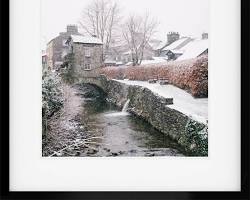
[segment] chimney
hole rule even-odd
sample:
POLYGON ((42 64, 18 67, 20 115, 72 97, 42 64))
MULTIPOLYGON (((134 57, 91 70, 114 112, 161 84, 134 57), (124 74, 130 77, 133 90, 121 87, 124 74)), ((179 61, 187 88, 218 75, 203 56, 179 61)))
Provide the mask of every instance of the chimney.
POLYGON ((169 32, 167 35, 167 40, 168 44, 170 44, 179 39, 180 36, 178 32, 169 32))
POLYGON ((77 25, 67 25, 67 33, 73 34, 77 34, 78 33, 78 29, 77 25))
POLYGON ((202 33, 202 39, 208 39, 208 33, 202 33))

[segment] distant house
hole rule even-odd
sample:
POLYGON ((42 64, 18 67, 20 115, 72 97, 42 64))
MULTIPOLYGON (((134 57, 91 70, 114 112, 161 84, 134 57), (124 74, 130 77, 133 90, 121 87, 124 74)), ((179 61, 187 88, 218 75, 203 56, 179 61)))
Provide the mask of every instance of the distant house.
POLYGON ((164 48, 169 45, 178 40, 179 40, 180 36, 181 35, 177 32, 175 32, 171 31, 173 32, 168 32, 167 37, 167 41, 165 42, 158 43, 157 47, 152 47, 154 48, 155 56, 159 56, 158 57, 162 56, 161 54, 164 48))
POLYGON ((65 32, 61 32, 59 35, 48 42, 46 50, 48 68, 53 69, 57 69, 63 63, 63 59, 64 57, 67 53, 67 46, 65 43, 69 36, 73 34, 76 35, 80 34, 79 32, 78 34, 78 29, 76 25, 68 25, 67 27, 67 31, 65 32))
MULTIPOLYGON (((152 60, 152 59, 155 54, 153 48, 148 44, 146 44, 144 49, 143 51, 143 55, 142 60, 152 60)), ((122 53, 120 58, 122 59, 120 61, 124 63, 132 62, 133 57, 133 53, 134 54, 136 53, 134 52, 129 49, 128 50, 122 53)), ((137 48, 139 49, 139 45, 137 48)))
MULTIPOLYGON (((127 64, 125 63, 131 62, 134 56, 132 55, 136 52, 133 52, 131 47, 129 47, 128 43, 124 41, 121 41, 117 43, 119 44, 114 44, 109 48, 109 52, 106 52, 106 58, 105 63, 106 61, 108 65, 112 61, 113 63, 116 62, 116 65, 127 64)), ((156 52, 158 47, 162 42, 162 41, 155 39, 153 39, 151 40, 145 44, 143 52, 143 60, 151 60, 153 56, 155 56, 156 55, 155 50, 156 52)), ((143 34, 141 33, 136 33, 135 39, 135 43, 134 48, 135 48, 139 51, 142 39, 143 39, 143 34)))
POLYGON ((166 57, 167 57, 168 60, 181 60, 193 58, 203 55, 208 53, 208 35, 207 33, 203 33, 201 39, 196 39, 188 37, 183 37, 177 40, 171 44, 162 49, 161 56, 166 57))
POLYGON ((190 42, 186 45, 180 49, 182 51, 182 55, 177 58, 177 60, 183 60, 198 57, 205 54, 208 54, 208 39, 197 39, 190 42))
POLYGON ((116 66, 116 61, 114 60, 110 60, 106 59, 104 62, 104 65, 107 66, 116 66))
POLYGON ((161 52, 160 56, 165 56, 169 59, 167 60, 175 60, 180 56, 181 56, 183 52, 182 53, 181 48, 188 44, 189 42, 193 40, 192 38, 188 37, 181 37, 181 38, 175 41, 169 45, 168 45, 161 50, 161 52))
MULTIPOLYGON (((143 59, 141 64, 151 64, 173 60, 178 60, 196 57, 204 54, 208 53, 208 33, 202 33, 201 39, 196 39, 189 37, 180 37, 180 34, 177 32, 168 32, 167 36, 167 40, 166 42, 153 38, 147 43, 143 53, 143 59)), ((113 66, 121 65, 131 65, 132 61, 133 53, 130 49, 126 43, 125 44, 121 44, 111 47, 109 51, 106 55, 105 66, 113 66)))
POLYGON ((103 42, 98 38, 96 37, 91 37, 79 35, 71 35, 66 42, 66 43, 68 47, 68 53, 72 53, 74 61, 74 69, 78 76, 83 77, 93 77, 97 76, 97 69, 103 66, 102 49, 103 42))

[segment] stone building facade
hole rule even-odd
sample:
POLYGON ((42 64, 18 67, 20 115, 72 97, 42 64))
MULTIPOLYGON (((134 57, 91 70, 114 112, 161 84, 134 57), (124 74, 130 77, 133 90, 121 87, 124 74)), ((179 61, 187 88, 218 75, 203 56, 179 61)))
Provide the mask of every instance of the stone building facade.
POLYGON ((75 35, 80 35, 78 31, 78 29, 76 25, 69 25, 67 26, 67 30, 68 31, 59 33, 59 36, 56 37, 51 40, 47 45, 46 52, 47 56, 47 60, 48 68, 51 69, 57 69, 63 63, 63 59, 64 57, 67 53, 67 47, 66 42, 70 35, 74 34, 75 35))
POLYGON ((99 38, 93 37, 88 37, 80 35, 71 35, 68 39, 66 43, 68 47, 68 53, 72 53, 74 62, 74 72, 77 77, 94 77, 98 76, 98 69, 103 66, 103 46, 102 42, 99 38))
POLYGON ((47 69, 47 56, 45 51, 43 49, 42 54, 42 68, 43 70, 47 69))

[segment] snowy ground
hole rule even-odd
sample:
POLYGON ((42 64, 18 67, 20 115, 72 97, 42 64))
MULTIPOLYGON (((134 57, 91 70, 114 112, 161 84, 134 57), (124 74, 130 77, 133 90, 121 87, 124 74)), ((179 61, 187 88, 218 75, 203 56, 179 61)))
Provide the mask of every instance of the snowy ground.
POLYGON ((149 83, 145 81, 141 81, 119 80, 114 80, 116 81, 130 85, 137 85, 145 87, 149 89, 155 93, 166 98, 173 98, 173 105, 166 105, 169 107, 173 109, 177 110, 190 117, 200 122, 205 123, 207 122, 208 118, 208 98, 195 98, 185 91, 179 88, 172 85, 161 85, 158 83, 149 83))

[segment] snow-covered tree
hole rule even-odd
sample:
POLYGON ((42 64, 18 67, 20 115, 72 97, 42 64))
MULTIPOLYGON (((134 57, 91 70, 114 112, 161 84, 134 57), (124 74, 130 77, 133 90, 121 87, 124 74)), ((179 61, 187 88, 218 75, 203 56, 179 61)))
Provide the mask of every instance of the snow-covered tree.
POLYGON ((47 120, 56 112, 63 106, 63 101, 62 92, 60 88, 60 80, 58 76, 52 72, 50 71, 45 71, 43 72, 42 83, 42 114, 43 130, 43 134, 46 134, 47 124, 47 120))

